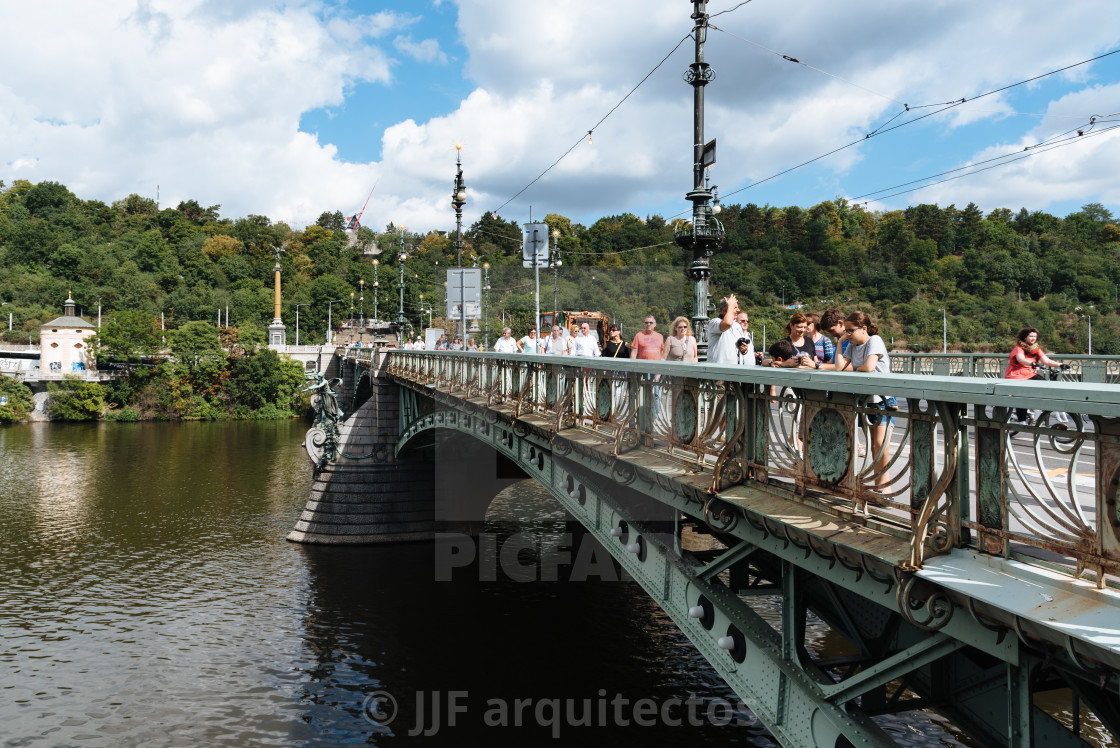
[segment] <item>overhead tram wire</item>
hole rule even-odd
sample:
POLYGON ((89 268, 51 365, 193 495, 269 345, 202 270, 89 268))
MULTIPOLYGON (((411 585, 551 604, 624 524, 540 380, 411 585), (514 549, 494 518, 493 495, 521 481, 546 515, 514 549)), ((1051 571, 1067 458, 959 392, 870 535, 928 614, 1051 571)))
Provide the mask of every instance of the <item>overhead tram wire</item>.
POLYGON ((725 14, 733 12, 739 8, 751 2, 751 0, 744 0, 733 7, 713 14, 709 14, 709 19, 725 14))
MULTIPOLYGON (((863 198, 921 182, 917 186, 873 199, 883 200, 920 190, 929 187, 967 177, 1014 163, 1048 151, 1076 144, 1120 128, 1120 123, 1095 132, 1077 131, 1076 135, 1066 137, 1062 140, 1053 142, 1053 137, 1017 151, 947 171, 873 191, 851 198, 853 205, 868 205, 870 201, 857 202, 863 198), (935 178, 968 169, 966 173, 932 182, 926 181, 935 178), (975 168, 984 164, 992 164, 983 168, 975 168)), ((1104 122, 1118 122, 1115 120, 1104 120, 1104 122)))
MULTIPOLYGON (((755 187, 842 151, 860 144, 870 139, 915 123, 961 105, 1054 75, 1120 53, 1120 49, 1116 49, 1097 56, 1081 61, 971 97, 964 97, 940 104, 929 104, 914 106, 908 106, 907 110, 937 106, 942 108, 888 128, 886 124, 900 116, 896 115, 878 128, 858 139, 745 186, 726 193, 722 197, 726 198, 755 187)), ((687 210, 673 216, 683 215, 687 210)))
MULTIPOLYGON (((600 256, 613 253, 619 254, 660 247, 675 244, 675 240, 657 244, 618 250, 611 250, 607 252, 580 252, 556 249, 556 253, 560 255, 600 256)), ((494 233, 494 232, 478 229, 476 233, 482 234, 512 241, 511 237, 494 233)))
POLYGON ((597 122, 568 149, 561 156, 518 192, 491 212, 496 215, 499 211, 526 191, 556 166, 584 141, 585 137, 590 138, 594 130, 598 128, 608 118, 669 59, 686 40, 692 38, 691 29, 642 79, 597 122))

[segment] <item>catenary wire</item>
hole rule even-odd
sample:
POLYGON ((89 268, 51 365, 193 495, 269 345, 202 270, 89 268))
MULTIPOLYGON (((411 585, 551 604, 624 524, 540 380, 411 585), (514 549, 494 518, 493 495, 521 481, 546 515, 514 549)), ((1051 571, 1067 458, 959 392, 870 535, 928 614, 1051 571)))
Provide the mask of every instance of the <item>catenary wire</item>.
MULTIPOLYGON (((590 137, 594 131, 609 117, 642 85, 668 60, 687 39, 692 38, 691 30, 664 57, 627 93, 597 122, 587 132, 586 137, 590 137)), ((564 159, 578 146, 583 142, 585 136, 581 135, 577 141, 555 161, 518 192, 497 208, 491 212, 495 214, 522 194, 543 177, 564 159)))
MULTIPOLYGON (((990 96, 1083 65, 1120 53, 1120 48, 1054 70, 971 97, 963 97, 948 103, 941 108, 908 121, 886 128, 882 126, 858 139, 757 181, 727 193, 724 198, 755 187, 859 144, 869 139, 917 122, 966 103, 990 96)), ((683 215, 689 211, 687 209, 675 215, 683 215)), ((940 105, 922 105, 923 107, 940 105)), ((913 109, 920 107, 909 107, 913 109)))
MULTIPOLYGON (((1046 147, 1032 146, 1021 151, 1017 154, 1008 154, 988 161, 997 160, 1001 161, 979 169, 971 168, 979 164, 969 166, 941 173, 947 174, 964 169, 973 169, 965 173, 932 182, 924 181, 941 175, 933 175, 922 180, 918 180, 926 183, 877 198, 877 200, 884 200, 940 184, 957 180, 1024 160, 1033 156, 1059 148, 1066 147, 1106 133, 1112 130, 1120 128, 1120 124, 1083 135, 1077 135, 1055 143, 1048 143, 1046 147)), ((894 189, 892 187, 866 194, 860 197, 894 189)), ((909 182, 894 186, 906 186, 915 182, 909 182)), ((865 201, 857 204, 868 205, 870 201, 865 201)), ((978 163, 989 163, 986 161, 978 163)))

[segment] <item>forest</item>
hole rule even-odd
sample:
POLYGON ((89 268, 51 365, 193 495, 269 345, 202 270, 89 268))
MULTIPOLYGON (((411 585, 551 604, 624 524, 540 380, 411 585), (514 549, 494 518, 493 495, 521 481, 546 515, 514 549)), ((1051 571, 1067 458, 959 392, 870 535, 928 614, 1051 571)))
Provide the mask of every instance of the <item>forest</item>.
MULTIPOLYGON (((0 184, 0 303, 12 322, 2 333, 7 342, 36 342, 39 324, 61 314, 61 302, 71 292, 86 320, 103 319, 99 358, 145 362, 186 335, 206 338, 207 353, 192 367, 180 356, 157 365, 133 366, 134 374, 104 393, 112 411, 131 409, 142 417, 214 417, 298 409, 289 384, 279 399, 244 390, 256 375, 285 382, 283 362, 265 363, 260 345, 271 318, 274 251, 280 249, 284 321, 293 344, 298 306, 300 344, 325 342, 328 316, 336 329, 351 317, 394 319, 402 312, 412 329, 443 325, 446 274, 456 261, 454 229, 416 233, 389 223, 382 232, 365 227, 346 232, 342 211, 325 209, 315 223, 299 229, 261 215, 225 218, 220 207, 187 200, 168 208, 136 193, 110 203, 82 199, 58 182, 0 184), (249 361, 274 373, 248 373, 249 361)), ((1062 218, 1038 210, 999 208, 985 214, 972 202, 963 208, 922 204, 895 211, 870 212, 839 198, 806 208, 727 204, 719 216, 727 231, 723 247, 712 257, 712 302, 733 291, 750 312, 755 335, 779 336, 792 307, 862 309, 875 316, 894 350, 940 351, 944 324, 950 350, 1007 351, 1018 327, 1039 327, 1044 348, 1059 353, 1087 353, 1091 323, 1093 354, 1120 354, 1120 228, 1110 211, 1096 202, 1062 218)), ((602 217, 588 227, 552 212, 544 219, 555 232, 560 268, 541 270, 540 307, 605 311, 631 335, 650 311, 662 320, 691 313, 690 253, 673 244, 673 231, 687 228, 687 219, 625 214, 602 217)), ((489 265, 483 328, 492 342, 504 324, 523 334, 534 314, 534 277, 521 263, 521 222, 486 212, 463 232, 463 265, 489 265)))

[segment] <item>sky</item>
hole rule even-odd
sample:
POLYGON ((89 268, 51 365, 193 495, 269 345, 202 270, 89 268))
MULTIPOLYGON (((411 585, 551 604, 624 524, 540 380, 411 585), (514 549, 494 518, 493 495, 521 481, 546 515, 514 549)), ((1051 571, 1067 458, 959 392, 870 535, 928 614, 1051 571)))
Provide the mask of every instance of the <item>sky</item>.
MULTIPOLYGON (((269 2, 262 0, 58 0, 0 4, 0 27, 7 29, 0 59, 0 180, 61 181, 82 199, 119 200, 132 193, 158 199, 164 208, 192 198, 233 218, 254 214, 302 227, 327 210, 355 214, 373 189, 361 223, 379 231, 391 222, 418 231, 454 228, 450 197, 458 142, 467 186, 466 226, 488 210, 520 223, 555 212, 587 225, 608 214, 688 216, 692 173, 692 88, 681 78, 694 56, 692 5, 681 0, 421 0, 398 4, 356 0, 269 2)), ((1120 215, 1120 124, 1120 53, 1120 4, 1114 0, 909 0, 709 0, 711 24, 704 51, 717 76, 706 88, 706 140, 717 139, 717 161, 709 175, 724 202, 807 207, 839 196, 881 211, 921 203, 1046 211, 1062 217, 1094 201, 1120 215)))

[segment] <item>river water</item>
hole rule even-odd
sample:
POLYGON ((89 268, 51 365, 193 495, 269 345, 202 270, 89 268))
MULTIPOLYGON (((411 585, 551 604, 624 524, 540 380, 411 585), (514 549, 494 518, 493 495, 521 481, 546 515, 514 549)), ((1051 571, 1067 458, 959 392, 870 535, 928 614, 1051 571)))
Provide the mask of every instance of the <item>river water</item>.
MULTIPOLYGON (((302 445, 303 422, 200 424, 24 425, 0 429, 0 740, 5 746, 392 745, 526 745, 556 736, 553 744, 677 746, 691 744, 775 745, 770 737, 656 605, 631 581, 519 582, 499 573, 492 582, 476 566, 458 570, 452 582, 435 582, 431 545, 343 548, 300 546, 283 540, 302 509, 312 476, 302 445)), ((518 533, 554 540, 565 531, 563 511, 538 486, 519 482, 495 500, 488 532, 504 539, 518 533)), ((933 716, 888 718, 885 726, 903 745, 963 745, 933 716)))

